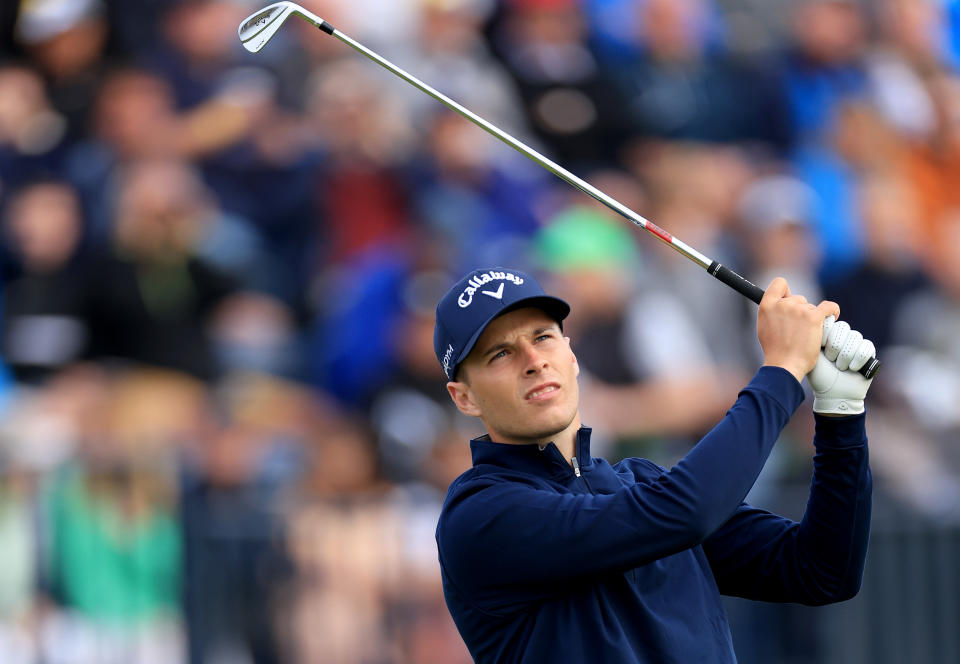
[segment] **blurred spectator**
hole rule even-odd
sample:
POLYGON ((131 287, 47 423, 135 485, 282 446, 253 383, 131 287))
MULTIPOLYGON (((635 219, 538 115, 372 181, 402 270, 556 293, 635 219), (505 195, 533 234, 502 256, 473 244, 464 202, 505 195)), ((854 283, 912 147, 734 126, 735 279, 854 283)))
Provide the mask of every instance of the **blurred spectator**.
POLYGON ((182 0, 140 0, 135 5, 121 0, 104 0, 107 20, 109 27, 107 54, 110 59, 136 59, 148 53, 154 53, 160 44, 162 28, 162 16, 169 7, 182 0))
POLYGON ((450 252, 447 261, 449 265, 512 264, 525 257, 526 243, 539 226, 541 212, 550 183, 545 172, 520 155, 504 148, 467 120, 452 112, 445 110, 432 115, 426 130, 426 143, 420 157, 414 164, 413 200, 418 218, 425 225, 424 232, 443 241, 450 252))
POLYGON ((708 53, 710 6, 706 0, 647 0, 638 7, 637 41, 641 52, 630 62, 615 68, 614 77, 624 101, 622 112, 623 123, 631 136, 694 141, 755 143, 767 150, 784 151, 789 143, 790 127, 785 122, 785 102, 773 71, 765 70, 758 65, 734 60, 719 53, 708 53))
POLYGON ((123 233, 129 217, 148 214, 180 224, 174 232, 184 237, 193 248, 195 254, 231 276, 247 288, 270 292, 276 260, 267 253, 260 238, 245 219, 223 212, 220 208, 218 200, 186 161, 159 159, 143 160, 128 164, 124 171, 128 193, 122 192, 118 202, 118 231, 123 233))
MULTIPOLYGON (((114 357, 178 369, 209 380, 225 369, 213 346, 209 328, 219 320, 219 330, 250 324, 268 335, 255 337, 253 342, 266 341, 268 345, 282 344, 287 336, 288 316, 282 306, 259 305, 264 296, 241 292, 239 281, 198 255, 204 219, 196 214, 202 207, 202 189, 177 162, 145 161, 129 166, 119 187, 113 247, 91 266, 90 300, 87 313, 91 334, 91 353, 98 358, 114 357), (240 298, 253 303, 242 307, 240 298), (222 317, 229 316, 229 326, 222 317)), ((234 340, 243 341, 243 334, 233 335, 234 340)))
POLYGON ((874 342, 881 355, 891 341, 893 323, 905 300, 918 291, 929 287, 929 280, 923 269, 922 257, 931 250, 922 246, 923 236, 920 232, 918 197, 908 181, 888 175, 877 174, 864 178, 859 187, 858 204, 864 227, 866 250, 864 260, 842 279, 826 282, 825 291, 826 297, 841 304, 841 317, 874 342))
POLYGON ((936 260, 931 264, 931 275, 934 281, 933 286, 916 293, 905 300, 899 308, 894 322, 892 342, 911 351, 908 356, 912 359, 900 370, 911 370, 900 387, 920 422, 927 428, 936 431, 960 427, 957 410, 948 404, 954 404, 960 393, 960 306, 960 267, 956 264, 960 254, 960 217, 955 216, 942 226, 935 249, 936 260), (924 367, 931 372, 918 382, 924 367))
POLYGON ((88 372, 73 375, 87 393, 91 409, 77 422, 81 456, 57 470, 49 491, 50 537, 50 588, 63 609, 49 618, 45 628, 44 661, 101 664, 127 662, 147 663, 177 661, 182 658, 182 631, 179 620, 179 586, 181 543, 175 509, 175 488, 170 444, 192 426, 199 386, 178 376, 148 373, 114 377, 88 372), (165 404, 162 413, 151 406, 159 401, 165 404))
POLYGON ((414 146, 408 117, 397 95, 379 86, 366 64, 352 59, 334 62, 319 70, 311 83, 308 109, 309 121, 320 140, 324 158, 316 178, 316 195, 320 201, 317 233, 323 244, 316 256, 330 262, 345 261, 369 248, 403 241, 410 232, 409 211, 402 181, 397 169, 410 154, 414 146))
POLYGON ((16 36, 33 62, 39 66, 47 80, 48 92, 55 108, 67 118, 70 135, 75 138, 85 133, 96 89, 105 64, 103 57, 108 31, 103 2, 99 0, 34 0, 21 3, 16 28, 16 36))
POLYGON ((580 4, 574 0, 510 0, 504 4, 505 14, 493 42, 495 51, 515 81, 524 105, 527 121, 536 135, 547 146, 549 155, 575 171, 615 164, 623 135, 617 113, 620 102, 589 46, 587 25, 580 4))
POLYGON ((38 585, 41 575, 41 540, 36 525, 38 506, 34 497, 38 478, 43 468, 30 462, 29 453, 7 435, 2 436, 0 446, 0 539, 3 543, 0 553, 0 650, 11 664, 31 664, 37 660, 37 622, 39 618, 38 585))
POLYGON ((880 110, 888 121, 907 137, 923 139, 935 130, 936 112, 926 81, 934 77, 944 67, 946 53, 938 29, 943 23, 943 5, 935 0, 885 0, 879 4, 878 20, 883 39, 867 60, 873 94, 880 110))
POLYGON ((9 190, 33 178, 44 176, 50 177, 61 173, 68 146, 66 118, 52 107, 41 77, 32 67, 18 65, 0 66, 0 201, 9 194, 9 190))
POLYGON ((309 348, 312 380, 353 406, 361 405, 388 375, 390 322, 399 308, 398 285, 407 268, 409 249, 415 245, 415 233, 402 166, 416 148, 410 119, 399 96, 379 84, 365 63, 339 59, 318 71, 310 86, 308 121, 317 136, 322 160, 314 176, 316 205, 313 231, 314 325, 309 348))
MULTIPOLYGON (((524 111, 513 81, 501 63, 494 58, 481 33, 482 25, 494 4, 485 0, 418 0, 420 15, 418 35, 406 44, 410 52, 402 56, 404 62, 416 62, 415 75, 423 81, 428 81, 441 92, 507 132, 526 141, 532 140, 525 122, 524 111)), ((418 130, 423 130, 423 120, 429 121, 443 108, 438 101, 394 79, 390 82, 404 95, 418 130)))
POLYGON ((351 427, 328 432, 316 453, 320 455, 308 485, 311 494, 318 497, 303 504, 291 518, 291 553, 300 578, 290 602, 291 614, 286 622, 292 630, 288 635, 293 661, 314 661, 326 658, 345 664, 390 661, 398 656, 391 651, 385 613, 388 608, 389 590, 401 582, 396 514, 391 510, 387 497, 388 487, 379 476, 370 442, 360 429, 351 427))
MULTIPOLYGON (((753 166, 738 147, 705 144, 664 142, 647 146, 637 164, 648 198, 649 218, 685 242, 725 265, 738 266, 746 259, 744 242, 735 227, 741 193, 755 175, 753 166)), ((753 366, 755 311, 752 304, 715 280, 704 281, 702 272, 685 260, 677 260, 675 250, 646 237, 648 269, 644 270, 643 288, 661 293, 682 309, 698 330, 710 332, 700 332, 712 359, 718 366, 739 369, 753 366)))
MULTIPOLYGON (((80 187, 91 222, 91 233, 99 243, 108 235, 121 170, 134 160, 148 158, 185 158, 200 162, 223 209, 254 224, 258 233, 274 250, 289 249, 290 242, 304 243, 296 233, 307 214, 290 212, 290 207, 306 204, 305 177, 293 177, 300 166, 298 152, 288 154, 292 138, 286 122, 276 118, 266 74, 253 70, 233 79, 219 95, 184 112, 177 111, 173 89, 167 78, 143 68, 117 69, 104 79, 97 100, 93 135, 74 150, 68 163, 68 176, 80 187), (231 149, 241 152, 228 154, 237 164, 210 159, 231 149), (251 142, 255 132, 269 146, 260 151, 251 142), (293 233, 293 239, 276 239, 282 232, 293 233), (235 172, 238 168, 247 169, 242 177, 235 172), (250 178, 250 170, 256 170, 258 177, 250 178)), ((276 250, 282 261, 291 256, 276 250)), ((289 269, 297 275, 295 265, 289 269)))
POLYGON ((84 317, 87 293, 84 265, 77 259, 83 224, 77 193, 66 183, 51 180, 38 182, 22 187, 11 196, 5 213, 3 227, 17 265, 13 276, 3 287, 3 302, 0 335, 4 360, 12 368, 18 382, 41 383, 52 374, 81 357, 88 350, 89 330, 84 317))
POLYGON ((51 590, 49 560, 50 523, 49 508, 43 494, 53 472, 74 453, 76 441, 76 409, 89 405, 90 391, 83 394, 59 388, 66 382, 58 381, 45 390, 19 389, 8 397, 3 417, 0 421, 0 512, 2 516, 2 598, 0 604, 0 650, 5 660, 18 664, 33 664, 38 661, 54 661, 47 658, 51 649, 47 633, 48 617, 56 612, 51 590))
POLYGON ((824 249, 820 275, 826 280, 837 278, 861 258, 863 241, 855 201, 855 180, 859 171, 883 158, 878 152, 890 145, 885 125, 867 105, 869 83, 864 62, 867 44, 865 7, 856 0, 809 0, 794 4, 791 17, 792 39, 784 59, 782 75, 795 134, 792 158, 798 176, 814 188, 822 203, 815 228, 824 249), (873 143, 881 143, 882 147, 872 150, 873 143))
POLYGON ((433 346, 434 309, 449 282, 444 272, 423 270, 409 276, 402 285, 403 308, 401 314, 395 319, 390 336, 396 369, 385 383, 373 394, 368 412, 369 422, 375 437, 384 475, 393 482, 429 482, 428 470, 437 446, 450 439, 457 440, 467 450, 466 441, 471 438, 462 433, 462 418, 447 394, 445 377, 438 371, 433 346))
POLYGON ((794 129, 798 147, 803 148, 810 141, 816 141, 821 132, 829 132, 836 121, 836 111, 844 101, 863 97, 867 90, 867 79, 862 60, 866 46, 866 20, 864 8, 858 0, 806 0, 790 4, 792 37, 783 66, 783 81, 788 99, 791 123, 794 129))
POLYGON ((931 75, 924 81, 934 108, 935 125, 927 135, 913 138, 908 147, 906 176, 917 191, 917 231, 922 239, 921 246, 925 262, 929 257, 925 247, 933 246, 939 233, 938 226, 949 218, 953 210, 960 208, 960 154, 960 79, 955 72, 944 71, 931 75))
MULTIPOLYGON (((814 191, 808 185, 789 175, 766 175, 758 178, 746 188, 740 201, 739 210, 745 236, 751 259, 750 280, 764 288, 778 275, 787 278, 792 293, 803 295, 811 302, 819 302, 822 298, 816 272, 819 262, 819 248, 811 227, 819 213, 819 202, 814 191)), ((844 320, 848 319, 844 308, 844 320)))
POLYGON ((223 83, 225 75, 235 63, 235 57, 240 54, 234 31, 224 30, 222 26, 237 26, 249 12, 244 4, 227 0, 181 0, 170 3, 162 21, 162 33, 169 48, 156 58, 158 67, 163 68, 164 76, 173 85, 179 109, 194 108, 211 97, 223 83))
POLYGON ((796 174, 815 190, 821 202, 814 227, 822 252, 823 259, 820 266, 821 280, 825 283, 843 278, 863 258, 865 250, 864 226, 857 201, 858 181, 875 173, 891 173, 898 178, 906 177, 906 164, 903 140, 870 105, 850 102, 838 109, 836 123, 832 130, 822 138, 822 145, 798 153, 794 161, 796 174))
POLYGON ((439 502, 416 506, 405 494, 392 492, 379 475, 372 444, 361 426, 329 431, 319 447, 316 470, 306 483, 307 498, 291 516, 291 554, 299 572, 289 606, 287 641, 290 661, 329 661, 345 664, 439 662, 458 664, 471 661, 451 619, 441 611, 436 548, 422 543, 432 532, 439 510, 439 502))
POLYGON ((300 118, 293 115, 282 104, 303 104, 303 82, 310 73, 302 71, 295 85, 281 67, 264 68, 263 63, 240 60, 238 56, 250 57, 237 43, 234 31, 222 29, 224 25, 239 25, 249 8, 232 0, 194 0, 173 4, 162 21, 168 47, 151 59, 155 70, 171 85, 178 116, 176 143, 180 155, 196 160, 210 188, 216 193, 224 210, 250 221, 279 263, 275 293, 294 307, 303 303, 299 287, 308 276, 311 244, 312 164, 308 149, 312 141, 300 118))
POLYGON ((124 68, 112 72, 103 79, 97 95, 90 134, 72 150, 67 163, 66 176, 78 187, 89 224, 88 234, 95 245, 101 246, 108 242, 112 234, 113 212, 121 166, 136 159, 170 156, 176 153, 175 119, 171 87, 161 78, 144 70, 124 68))
POLYGON ((591 29, 591 41, 596 44, 596 51, 599 58, 609 66, 615 66, 636 57, 641 46, 637 41, 634 28, 637 22, 638 3, 627 0, 586 0, 583 4, 591 29))
POLYGON ((335 426, 336 418, 329 415, 329 406, 299 386, 254 372, 232 375, 215 395, 220 417, 209 417, 185 452, 181 478, 181 511, 185 544, 185 604, 190 662, 205 663, 245 661, 261 664, 284 661, 285 646, 279 639, 281 590, 289 575, 285 551, 286 511, 291 508, 292 489, 309 468, 309 456, 317 436, 335 426))
POLYGON ((347 263, 328 269, 322 280, 314 287, 319 309, 307 339, 307 358, 309 378, 312 384, 336 397, 349 409, 360 408, 368 404, 372 395, 388 381, 394 366, 393 350, 395 342, 391 336, 395 321, 401 311, 401 285, 409 269, 408 257, 402 252, 387 248, 372 251, 347 263))
POLYGON ((960 276, 956 262, 960 256, 960 222, 955 216, 940 227, 930 266, 933 284, 904 297, 895 314, 885 357, 888 378, 883 391, 886 408, 881 414, 881 421, 872 434, 879 469, 890 481, 891 490, 918 513, 942 522, 957 523, 960 519, 960 458, 956 444, 960 423, 955 406, 960 395, 960 276), (909 447, 904 446, 905 439, 910 441, 909 447))

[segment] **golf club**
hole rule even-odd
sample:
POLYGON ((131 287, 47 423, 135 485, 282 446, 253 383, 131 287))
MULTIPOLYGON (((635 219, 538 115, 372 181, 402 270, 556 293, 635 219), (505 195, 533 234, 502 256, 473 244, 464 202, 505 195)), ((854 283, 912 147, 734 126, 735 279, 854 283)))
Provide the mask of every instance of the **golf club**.
MULTIPOLYGON (((296 16, 312 24, 324 32, 337 38, 352 48, 440 102, 573 186, 582 191, 634 224, 649 232, 695 263, 706 269, 709 274, 758 304, 765 292, 759 287, 732 270, 704 255, 658 226, 515 138, 333 27, 329 23, 293 2, 283 1, 267 6, 246 18, 238 27, 238 36, 244 47, 253 54, 260 51, 290 16, 296 16)), ((865 378, 873 378, 880 366, 880 361, 872 357, 858 370, 865 378)))

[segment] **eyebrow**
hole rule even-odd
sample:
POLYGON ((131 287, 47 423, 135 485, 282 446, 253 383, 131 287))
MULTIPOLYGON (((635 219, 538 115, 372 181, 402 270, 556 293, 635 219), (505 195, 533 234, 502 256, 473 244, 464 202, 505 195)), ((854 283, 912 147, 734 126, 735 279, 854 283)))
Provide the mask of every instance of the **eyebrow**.
MULTIPOLYGON (((508 342, 500 342, 494 344, 481 353, 481 357, 486 357, 493 353, 509 346, 508 342)), ((555 325, 539 326, 531 332, 531 336, 535 337, 540 335, 545 332, 551 331, 555 331, 556 329, 555 325)))

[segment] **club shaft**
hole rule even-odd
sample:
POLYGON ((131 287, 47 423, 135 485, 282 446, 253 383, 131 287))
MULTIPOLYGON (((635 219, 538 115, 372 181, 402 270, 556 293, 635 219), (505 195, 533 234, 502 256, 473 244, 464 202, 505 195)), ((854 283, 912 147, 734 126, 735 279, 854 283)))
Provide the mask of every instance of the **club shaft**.
MULTIPOLYGON (((350 47, 433 98, 581 191, 590 196, 632 223, 650 233, 685 257, 701 266, 713 276, 759 305, 763 294, 763 290, 734 271, 711 259, 658 226, 527 145, 363 45, 315 16, 316 20, 308 19, 321 30, 335 37, 350 47)), ((858 372, 871 379, 879 369, 880 361, 872 357, 858 372)))
POLYGON ((640 215, 527 145, 392 63, 341 32, 334 30, 332 34, 349 46, 432 97, 573 186, 587 194, 636 225, 648 231, 705 269, 709 267, 713 261, 698 251, 668 233, 640 215))

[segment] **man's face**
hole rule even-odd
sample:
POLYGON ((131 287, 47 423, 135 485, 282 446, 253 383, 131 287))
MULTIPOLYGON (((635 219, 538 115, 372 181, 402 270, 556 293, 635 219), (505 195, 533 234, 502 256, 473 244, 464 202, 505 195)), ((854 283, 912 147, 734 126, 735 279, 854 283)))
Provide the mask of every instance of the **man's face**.
POLYGON ((539 308, 523 308, 504 314, 490 323, 460 367, 460 380, 448 383, 448 391, 459 409, 467 415, 480 417, 495 442, 522 444, 549 442, 560 432, 573 425, 578 415, 578 364, 570 347, 569 338, 564 337, 557 322, 539 308))

